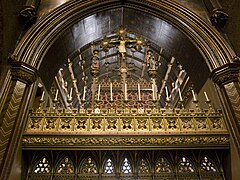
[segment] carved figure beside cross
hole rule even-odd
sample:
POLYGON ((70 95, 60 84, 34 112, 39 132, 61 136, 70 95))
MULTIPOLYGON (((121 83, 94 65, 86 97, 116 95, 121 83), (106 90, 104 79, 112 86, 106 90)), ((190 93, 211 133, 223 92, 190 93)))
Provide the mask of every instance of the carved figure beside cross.
POLYGON ((154 57, 152 50, 148 50, 147 53, 146 59, 146 63, 150 70, 157 70, 157 62, 154 57))
POLYGON ((92 65, 91 66, 92 70, 99 70, 100 66, 99 68, 100 64, 99 66, 99 51, 98 50, 94 50, 93 52, 92 61, 92 65))

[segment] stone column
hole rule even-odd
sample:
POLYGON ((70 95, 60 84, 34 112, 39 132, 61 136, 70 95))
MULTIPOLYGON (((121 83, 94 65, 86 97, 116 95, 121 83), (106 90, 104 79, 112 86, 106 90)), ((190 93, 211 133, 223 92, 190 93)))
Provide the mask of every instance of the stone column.
POLYGON ((18 148, 21 143, 22 139, 22 134, 24 130, 27 119, 29 104, 31 97, 33 88, 32 88, 31 84, 36 80, 37 74, 35 69, 29 65, 19 61, 15 61, 12 59, 10 59, 10 64, 12 65, 10 71, 10 75, 6 77, 5 82, 3 89, 5 91, 1 98, 0 119, 0 170, 1 168, 0 175, 0 179, 8 179, 15 156, 18 148))
POLYGON ((221 67, 216 69, 212 71, 211 78, 218 86, 219 88, 221 103, 223 106, 223 110, 226 121, 226 125, 234 142, 238 149, 240 155, 240 95, 239 78, 240 62, 238 58, 236 58, 233 62, 233 63, 226 64, 221 67))

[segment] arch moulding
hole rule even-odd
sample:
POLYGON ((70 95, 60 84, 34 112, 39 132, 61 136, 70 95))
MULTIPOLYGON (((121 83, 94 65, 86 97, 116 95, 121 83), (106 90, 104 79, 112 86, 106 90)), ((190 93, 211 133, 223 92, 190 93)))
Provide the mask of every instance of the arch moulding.
POLYGON ((44 18, 40 20, 27 32, 18 45, 13 54, 14 60, 20 61, 33 67, 34 69, 39 70, 41 63, 45 60, 44 57, 50 47, 64 31, 65 29, 70 27, 77 22, 89 16, 98 12, 121 7, 126 7, 135 9, 165 20, 185 34, 202 55, 211 73, 212 80, 220 86, 219 94, 224 114, 227 121, 226 123, 238 150, 240 157, 240 128, 238 128, 240 123, 240 112, 238 109, 240 102, 239 91, 239 83, 235 83, 239 78, 239 74, 240 62, 231 46, 212 25, 208 24, 190 10, 171 0, 120 0, 89 0, 85 1, 74 0, 68 1, 55 9, 44 18), (232 96, 233 92, 238 92, 233 95, 232 96), (239 99, 237 103, 235 99, 239 99))
POLYGON ((136 9, 150 14, 154 16, 162 18, 183 32, 189 38, 202 54, 211 72, 214 69, 231 62, 236 55, 230 46, 215 29, 200 19, 197 15, 175 2, 167 1, 169 0, 161 1, 153 0, 155 1, 145 0, 140 1, 134 0, 109 0, 103 1, 99 0, 89 1, 69 1, 55 9, 47 16, 41 20, 27 32, 18 45, 13 54, 17 61, 22 61, 38 69, 39 69, 40 65, 44 58, 44 56, 53 43, 65 29, 82 19, 97 12, 120 7, 127 7, 136 9))
MULTIPOLYGON (((197 15, 177 3, 170 0, 111 0, 86 0, 82 1, 76 0, 72 0, 67 2, 55 9, 47 16, 38 21, 24 36, 11 56, 14 61, 18 61, 22 68, 22 64, 29 69, 33 69, 26 72, 37 71, 44 60, 45 55, 55 40, 68 28, 80 20, 97 12, 120 7, 127 7, 139 10, 161 18, 168 22, 183 32, 192 42, 202 55, 211 72, 233 62, 235 55, 234 51, 221 35, 210 25, 201 20, 197 15)), ((9 76, 7 76, 12 79, 4 89, 7 89, 5 96, 9 98, 0 98, 5 99, 2 106, 4 110, 0 112, 1 116, 4 120, 0 127, 3 131, 0 131, 0 139, 4 134, 4 146, 0 146, 0 168, 4 174, 0 172, 0 179, 8 179, 12 166, 16 152, 21 141, 14 141, 21 138, 26 121, 31 97, 33 93, 33 87, 21 80, 22 76, 14 79, 9 76), (11 124, 5 129, 3 124, 11 124), (7 115, 12 113, 12 117, 7 115), (15 125, 15 123, 20 123, 15 125)), ((240 138, 238 130, 230 128, 236 122, 236 117, 233 112, 233 116, 227 116, 229 123, 228 128, 233 137, 234 142, 240 153, 240 143, 238 141, 240 138)), ((224 88, 220 93, 222 97, 222 103, 226 106, 229 98, 224 88)), ((224 114, 229 114, 234 109, 228 108, 224 114)), ((29 74, 23 73, 24 77, 28 77, 29 74)))

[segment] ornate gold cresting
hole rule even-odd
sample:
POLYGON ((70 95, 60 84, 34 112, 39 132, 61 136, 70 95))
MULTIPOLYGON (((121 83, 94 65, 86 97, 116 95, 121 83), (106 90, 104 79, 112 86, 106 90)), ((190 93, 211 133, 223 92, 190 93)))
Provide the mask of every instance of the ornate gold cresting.
POLYGON ((95 112, 94 109, 88 109, 82 110, 72 109, 71 111, 60 109, 54 109, 48 108, 35 111, 30 114, 27 128, 24 134, 47 133, 61 134, 63 132, 67 132, 67 134, 85 134, 94 134, 100 132, 107 135, 110 131, 113 134, 123 134, 126 132, 133 134, 147 134, 151 133, 156 134, 184 134, 185 132, 194 133, 198 133, 200 134, 204 132, 215 133, 221 132, 225 133, 226 131, 221 114, 217 112, 208 111, 202 112, 191 110, 187 110, 181 111, 179 108, 172 112, 165 109, 148 109, 141 111, 137 111, 137 109, 124 109, 124 111, 118 111, 117 109, 99 110, 99 112, 95 112))
POLYGON ((62 109, 56 109, 46 108, 32 112, 29 117, 27 128, 24 133, 23 144, 26 147, 34 145, 44 145, 49 146, 53 145, 70 146, 119 146, 123 146, 122 147, 131 145, 144 146, 172 146, 185 145, 189 146, 204 145, 212 145, 216 144, 229 145, 229 137, 220 112, 207 111, 200 113, 199 111, 189 110, 189 111, 177 109, 171 112, 164 109, 146 109, 142 111, 138 111, 135 109, 123 109, 123 111, 118 109, 104 109, 99 112, 95 113, 93 109, 85 109, 80 111, 77 109, 73 109, 70 111, 62 109))
MULTIPOLYGON (((71 107, 64 109, 57 108, 55 105, 51 108, 40 108, 30 113, 27 127, 25 133, 24 145, 40 144, 53 145, 51 144, 66 145, 70 144, 80 146, 92 145, 101 146, 112 145, 127 146, 129 143, 134 144, 150 146, 167 145, 195 145, 197 141, 200 145, 212 144, 217 144, 217 140, 224 144, 228 144, 228 136, 221 113, 212 109, 210 103, 210 99, 206 96, 209 109, 204 111, 199 108, 197 99, 194 91, 192 89, 193 101, 196 105, 196 109, 184 109, 180 89, 178 89, 180 98, 181 108, 171 109, 167 86, 165 86, 166 94, 166 108, 159 108, 158 102, 156 81, 158 66, 158 62, 156 61, 152 49, 146 48, 146 64, 151 81, 149 82, 143 80, 129 82, 127 75, 131 69, 128 68, 126 62, 126 45, 130 43, 137 48, 147 43, 142 40, 134 39, 128 39, 125 35, 127 30, 119 28, 119 39, 104 39, 101 43, 101 48, 106 51, 113 46, 118 48, 118 61, 119 66, 117 70, 120 72, 120 81, 99 80, 100 68, 100 63, 99 50, 95 49, 92 52, 92 58, 91 73, 93 77, 93 81, 91 89, 92 93, 92 106, 88 107, 84 107, 86 91, 85 86, 80 109, 75 109, 71 107), (76 141, 75 135, 83 135, 76 141), (144 137, 128 137, 136 135, 144 137), (145 100, 141 94, 148 97, 145 100), (67 135, 67 137, 58 137, 63 135, 67 135), (104 97, 100 96, 103 91, 104 97), (51 137, 44 137, 47 135, 51 135, 51 137), (86 135, 91 137, 85 138, 86 135)), ((58 94, 58 89, 53 101, 56 105, 58 94)), ((68 103, 71 104, 72 90, 71 88, 68 103)))

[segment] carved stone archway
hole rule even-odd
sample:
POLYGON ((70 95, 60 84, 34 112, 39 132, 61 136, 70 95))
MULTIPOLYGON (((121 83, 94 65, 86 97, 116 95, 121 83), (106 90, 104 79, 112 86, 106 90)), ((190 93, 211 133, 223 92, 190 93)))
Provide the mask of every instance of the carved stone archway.
POLYGON ((94 13, 104 10, 124 6, 129 7, 143 11, 164 19, 172 24, 180 30, 191 39, 194 46, 196 46, 201 53, 212 74, 212 78, 215 83, 219 85, 218 90, 223 108, 227 125, 234 144, 238 150, 240 156, 240 136, 239 129, 240 113, 238 109, 239 102, 235 100, 237 96, 239 100, 239 85, 238 80, 240 63, 238 58, 234 58, 236 55, 230 46, 215 29, 200 19, 197 15, 178 4, 169 0, 165 1, 156 1, 144 0, 140 1, 134 0, 110 0, 102 1, 98 0, 90 1, 75 1, 69 1, 54 10, 46 17, 42 19, 26 33, 12 55, 10 59, 12 66, 11 70, 6 77, 5 83, 3 89, 6 93, 1 97, 0 132, 0 168, 2 172, 0 175, 1 179, 8 179, 16 152, 17 147, 19 147, 23 130, 26 122, 32 92, 33 92, 38 70, 43 60, 46 53, 53 43, 65 29, 78 21, 94 13))

